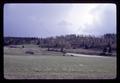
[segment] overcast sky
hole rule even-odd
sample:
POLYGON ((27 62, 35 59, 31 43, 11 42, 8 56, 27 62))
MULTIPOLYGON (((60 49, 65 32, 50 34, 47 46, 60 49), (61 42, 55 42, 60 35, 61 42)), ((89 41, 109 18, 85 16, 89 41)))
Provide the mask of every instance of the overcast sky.
POLYGON ((4 36, 26 37, 44 37, 60 35, 71 34, 78 34, 89 35, 87 34, 94 35, 102 35, 106 33, 116 33, 116 5, 114 4, 72 4, 71 3, 67 4, 54 4, 50 3, 46 4, 41 3, 43 4, 5 4, 4 7, 4 36))

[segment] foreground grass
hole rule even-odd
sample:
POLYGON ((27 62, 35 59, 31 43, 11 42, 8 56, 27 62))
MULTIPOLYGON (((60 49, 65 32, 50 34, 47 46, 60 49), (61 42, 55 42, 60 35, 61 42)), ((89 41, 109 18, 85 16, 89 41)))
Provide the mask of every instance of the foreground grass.
POLYGON ((92 57, 86 57, 78 56, 80 57, 64 56, 42 56, 44 55, 38 56, 28 55, 24 56, 12 55, 4 55, 4 77, 7 79, 112 79, 116 78, 116 58, 114 57, 106 57, 102 58, 92 57))

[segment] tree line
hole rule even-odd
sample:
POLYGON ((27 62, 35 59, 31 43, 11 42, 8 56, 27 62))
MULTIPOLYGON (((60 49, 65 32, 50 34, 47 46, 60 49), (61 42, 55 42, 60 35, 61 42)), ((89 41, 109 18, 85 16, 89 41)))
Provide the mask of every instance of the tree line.
POLYGON ((30 37, 4 37, 4 46, 9 45, 13 45, 28 44, 35 44, 39 46, 40 47, 44 48, 48 48, 49 51, 50 49, 51 48, 61 48, 61 52, 62 50, 63 52, 64 48, 69 49, 69 48, 74 49, 80 48, 89 49, 103 49, 104 52, 107 48, 105 47, 109 47, 111 51, 112 50, 116 50, 116 34, 106 33, 108 34, 105 34, 99 37, 97 37, 89 35, 80 35, 72 34, 59 36, 53 37, 42 38, 30 37))

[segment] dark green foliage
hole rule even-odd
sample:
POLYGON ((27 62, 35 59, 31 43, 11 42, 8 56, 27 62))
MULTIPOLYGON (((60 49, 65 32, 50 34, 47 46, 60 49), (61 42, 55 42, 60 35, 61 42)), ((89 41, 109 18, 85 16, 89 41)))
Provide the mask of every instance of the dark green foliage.
POLYGON ((101 55, 111 56, 112 51, 110 43, 107 43, 109 44, 105 46, 103 50, 103 53, 101 55))
POLYGON ((88 49, 88 45, 85 45, 85 49, 88 49))
POLYGON ((61 47, 61 51, 62 53, 64 48, 62 47, 61 47))
POLYGON ((103 53, 107 52, 107 48, 105 47, 104 46, 103 53))

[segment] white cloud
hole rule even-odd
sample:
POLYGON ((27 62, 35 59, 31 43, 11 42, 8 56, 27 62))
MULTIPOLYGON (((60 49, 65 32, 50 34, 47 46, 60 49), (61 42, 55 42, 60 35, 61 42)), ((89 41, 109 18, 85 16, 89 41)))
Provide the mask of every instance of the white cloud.
POLYGON ((72 23, 73 23, 74 27, 75 28, 71 27, 68 29, 72 29, 74 32, 75 34, 75 32, 78 33, 87 34, 85 33, 90 34, 94 34, 98 33, 99 34, 103 34, 109 32, 115 32, 116 30, 116 17, 115 19, 116 15, 116 9, 114 4, 89 4, 85 5, 84 4, 80 5, 73 5, 73 7, 67 18, 68 21, 72 23))

